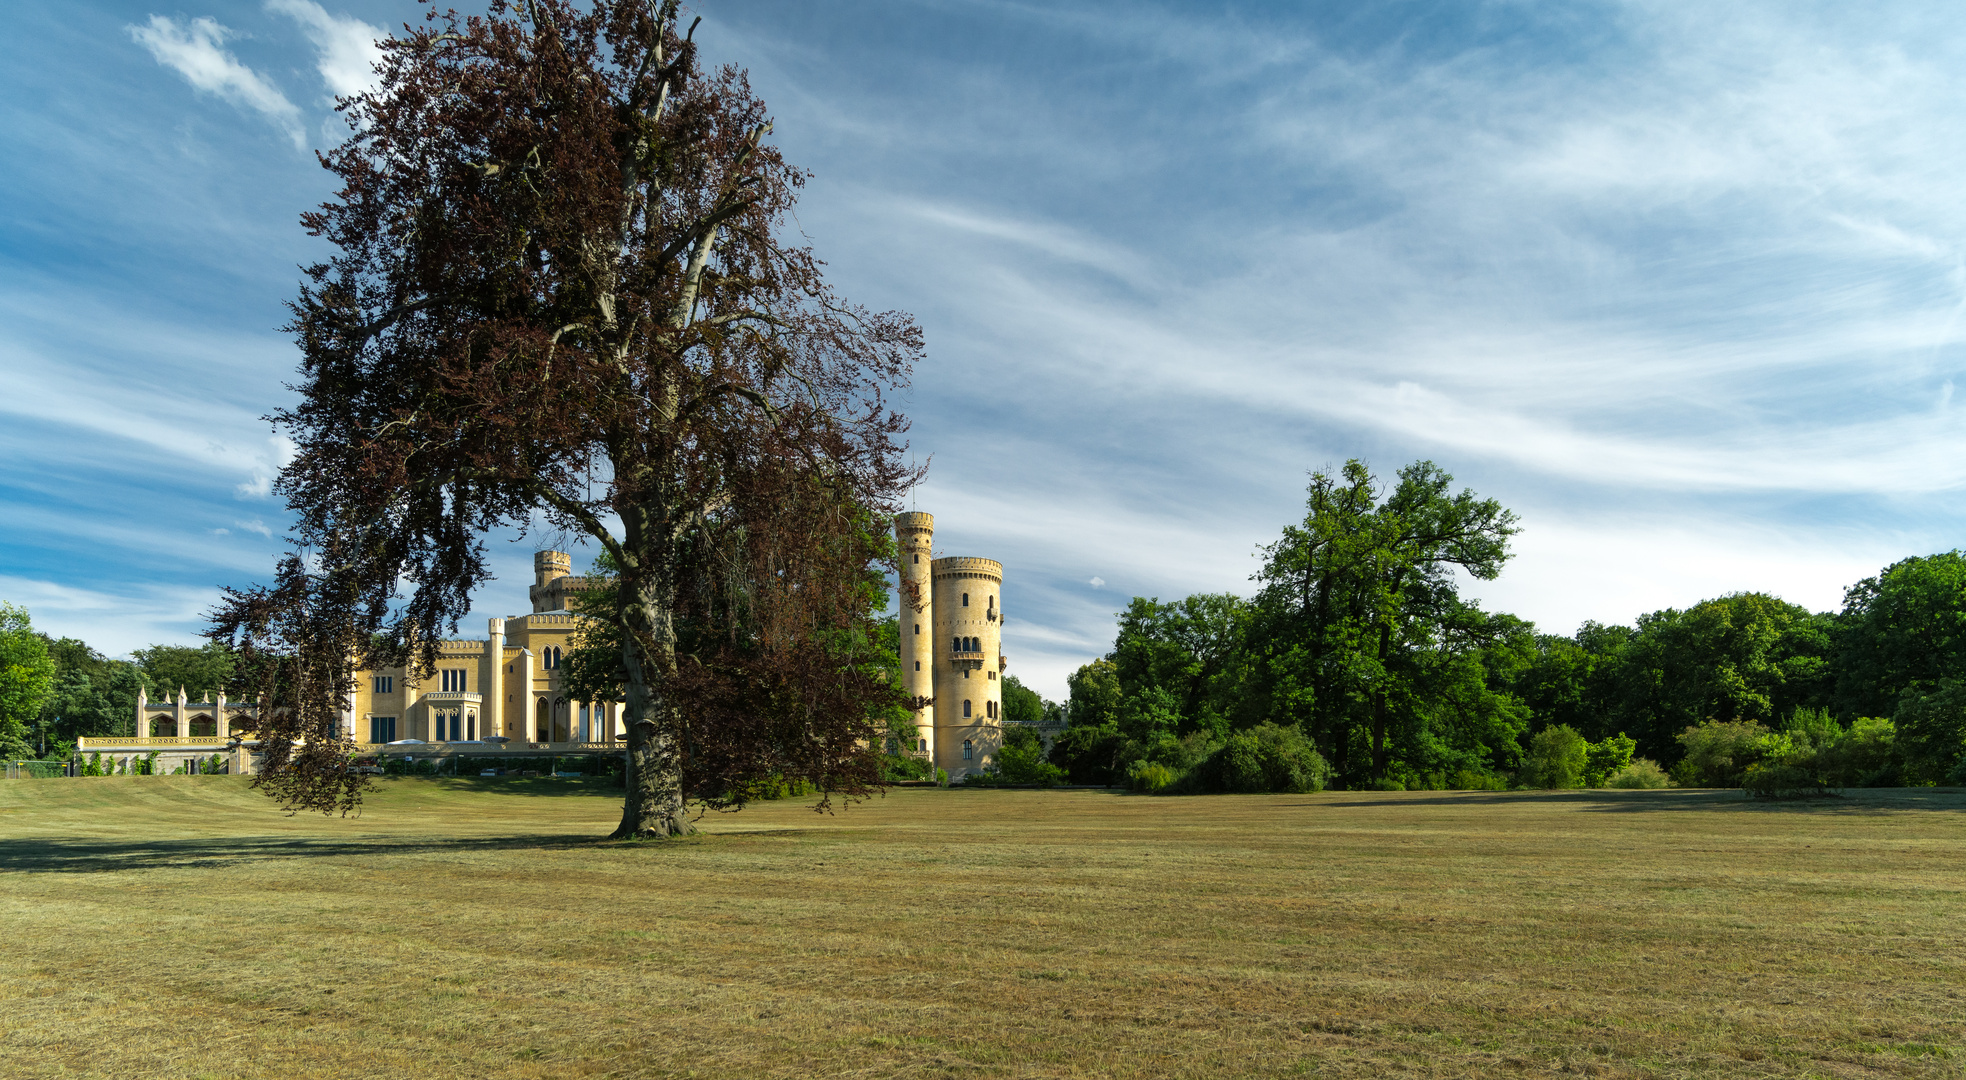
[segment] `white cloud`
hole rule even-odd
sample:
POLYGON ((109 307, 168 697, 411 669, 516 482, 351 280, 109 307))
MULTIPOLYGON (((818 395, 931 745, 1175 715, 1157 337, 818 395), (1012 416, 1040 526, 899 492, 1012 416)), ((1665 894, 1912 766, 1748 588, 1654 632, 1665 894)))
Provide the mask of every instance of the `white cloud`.
POLYGON ((376 41, 388 36, 379 28, 352 17, 330 15, 314 0, 266 0, 266 10, 289 17, 300 24, 318 51, 318 70, 331 93, 341 97, 352 97, 367 91, 375 85, 374 63, 382 57, 376 41))
POLYGON ((193 87, 264 115, 289 135, 297 147, 304 148, 298 109, 268 80, 221 47, 232 32, 207 16, 181 22, 166 16, 152 15, 146 25, 126 27, 133 39, 147 48, 158 62, 180 73, 193 87))
POLYGON ((1095 588, 1103 588, 1106 584, 1105 579, 1096 576, 1089 579, 1088 584, 1095 588))
POLYGON ((203 614, 219 601, 217 590, 206 588, 135 586, 123 591, 111 592, 0 574, 0 595, 27 608, 37 629, 52 636, 78 638, 110 656, 127 655, 131 650, 157 643, 194 644, 204 627, 203 614))
POLYGON ((248 521, 234 521, 235 526, 248 532, 254 533, 271 540, 273 536, 272 529, 257 517, 248 521))

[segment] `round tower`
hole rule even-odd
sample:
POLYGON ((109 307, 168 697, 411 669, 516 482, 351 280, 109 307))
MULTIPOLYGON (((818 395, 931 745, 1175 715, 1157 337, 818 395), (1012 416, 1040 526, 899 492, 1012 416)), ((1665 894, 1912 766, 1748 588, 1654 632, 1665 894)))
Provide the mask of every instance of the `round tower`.
POLYGON ((567 582, 561 581, 571 575, 572 558, 569 553, 547 550, 535 552, 534 562, 536 581, 529 591, 534 613, 561 610, 566 606, 565 591, 567 582))
MULTIPOLYGON (((898 580, 900 593, 898 607, 899 654, 904 684, 910 696, 933 699, 937 656, 934 645, 931 563, 933 515, 913 512, 896 515, 894 528, 899 550, 898 580)), ((916 711, 917 740, 909 751, 931 754, 935 753, 935 710, 932 705, 916 711)))
POLYGON ((948 556, 931 562, 936 719, 934 743, 937 763, 954 780, 971 771, 980 771, 993 760, 1001 743, 1001 678, 1005 664, 1001 652, 1002 610, 1001 606, 1002 564, 992 559, 948 556))

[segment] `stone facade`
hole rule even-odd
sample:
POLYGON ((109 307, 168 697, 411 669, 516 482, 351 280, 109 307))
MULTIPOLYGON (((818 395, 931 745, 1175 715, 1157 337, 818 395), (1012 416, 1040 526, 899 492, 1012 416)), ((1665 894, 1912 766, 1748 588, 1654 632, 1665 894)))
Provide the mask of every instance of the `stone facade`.
POLYGON ((1008 663, 1001 650, 1003 567, 995 560, 972 557, 933 558, 933 517, 926 513, 905 513, 896 517, 895 528, 900 550, 899 638, 903 673, 912 694, 931 699, 933 704, 916 712, 917 753, 925 753, 954 780, 989 766, 1001 745, 1002 677, 1008 663))
MULTIPOLYGON (((357 672, 354 692, 344 713, 348 733, 355 742, 379 746, 411 740, 439 744, 480 743, 497 736, 513 749, 619 748, 624 737, 620 704, 572 701, 560 682, 563 656, 572 650, 580 616, 566 610, 571 597, 588 585, 588 579, 571 575, 569 554, 544 550, 535 554, 535 582, 529 590, 533 611, 528 615, 489 619, 486 639, 446 640, 439 645, 436 668, 423 683, 413 682, 402 668, 357 672)), ((83 750, 127 753, 163 747, 181 753, 222 750, 230 733, 249 731, 256 709, 247 703, 189 703, 181 690, 177 702, 153 703, 138 699, 138 739, 89 738, 83 750)))

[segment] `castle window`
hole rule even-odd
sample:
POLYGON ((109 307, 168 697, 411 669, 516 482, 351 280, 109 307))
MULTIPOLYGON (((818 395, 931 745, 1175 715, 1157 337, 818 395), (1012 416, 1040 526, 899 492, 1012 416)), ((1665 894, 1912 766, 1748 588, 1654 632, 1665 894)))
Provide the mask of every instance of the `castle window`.
POLYGON ((370 743, 388 743, 396 740, 396 718, 392 716, 370 716, 370 743))
POLYGON ((963 703, 963 709, 962 714, 964 718, 970 718, 972 715, 972 702, 966 698, 963 703))
POLYGON ((963 592, 962 597, 962 606, 969 606, 969 594, 963 592))
POLYGON ((973 760, 973 744, 971 740, 964 740, 963 747, 963 759, 966 761, 973 760))
POLYGON ((919 636, 921 632, 920 624, 914 624, 914 635, 919 636))
POLYGON ((914 564, 919 564, 919 554, 915 554, 913 557, 914 564))
POLYGON ((374 693, 380 694, 384 694, 393 692, 393 676, 376 676, 373 678, 374 688, 374 693))
POLYGON ((992 680, 996 679, 997 675, 995 671, 987 671, 987 677, 992 680))
POLYGON ((926 752, 928 748, 926 738, 918 739, 918 750, 921 751, 926 752))
POLYGON ((921 671, 921 662, 918 660, 914 662, 914 671, 921 671))

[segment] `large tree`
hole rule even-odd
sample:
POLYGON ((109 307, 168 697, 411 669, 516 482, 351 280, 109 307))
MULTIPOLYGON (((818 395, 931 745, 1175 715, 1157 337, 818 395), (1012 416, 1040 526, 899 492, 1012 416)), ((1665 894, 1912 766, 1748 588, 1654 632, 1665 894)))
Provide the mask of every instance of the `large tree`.
POLYGON ((1265 650, 1269 699, 1280 720, 1301 725, 1349 783, 1385 778, 1399 748, 1411 767, 1435 768, 1494 755, 1510 743, 1521 721, 1513 704, 1491 686, 1481 657, 1527 631, 1516 619, 1486 615, 1459 597, 1457 573, 1488 581, 1500 573, 1517 518, 1494 500, 1451 490, 1452 477, 1428 461, 1402 468, 1396 484, 1383 491, 1365 464, 1354 459, 1338 474, 1314 473, 1308 487, 1305 519, 1267 549, 1251 634, 1265 650))
POLYGON ((28 726, 39 714, 54 685, 56 666, 49 654, 47 639, 33 630, 29 614, 24 608, 0 602, 0 756, 24 757, 29 755, 28 726))
POLYGON ((854 794, 878 778, 868 750, 878 714, 901 692, 868 661, 868 594, 885 551, 877 517, 913 479, 897 441, 906 422, 884 404, 921 354, 920 332, 905 314, 872 314, 837 297, 812 252, 782 238, 804 176, 767 141, 772 125, 741 70, 703 71, 675 3, 493 0, 488 14, 466 18, 432 7, 424 25, 382 43, 378 89, 343 103, 352 137, 322 158, 341 189, 304 223, 334 250, 309 272, 290 326, 303 351, 299 405, 275 415, 298 449, 278 483, 296 516, 296 550, 272 586, 231 595, 213 633, 235 640, 277 704, 264 723, 274 793, 296 805, 345 810, 360 793, 337 717, 354 662, 408 662, 424 673, 488 573, 482 539, 489 529, 543 525, 597 544, 613 567, 613 599, 589 610, 612 624, 628 733, 628 790, 618 836, 665 836, 690 831, 689 798, 720 798, 763 771, 854 794))

